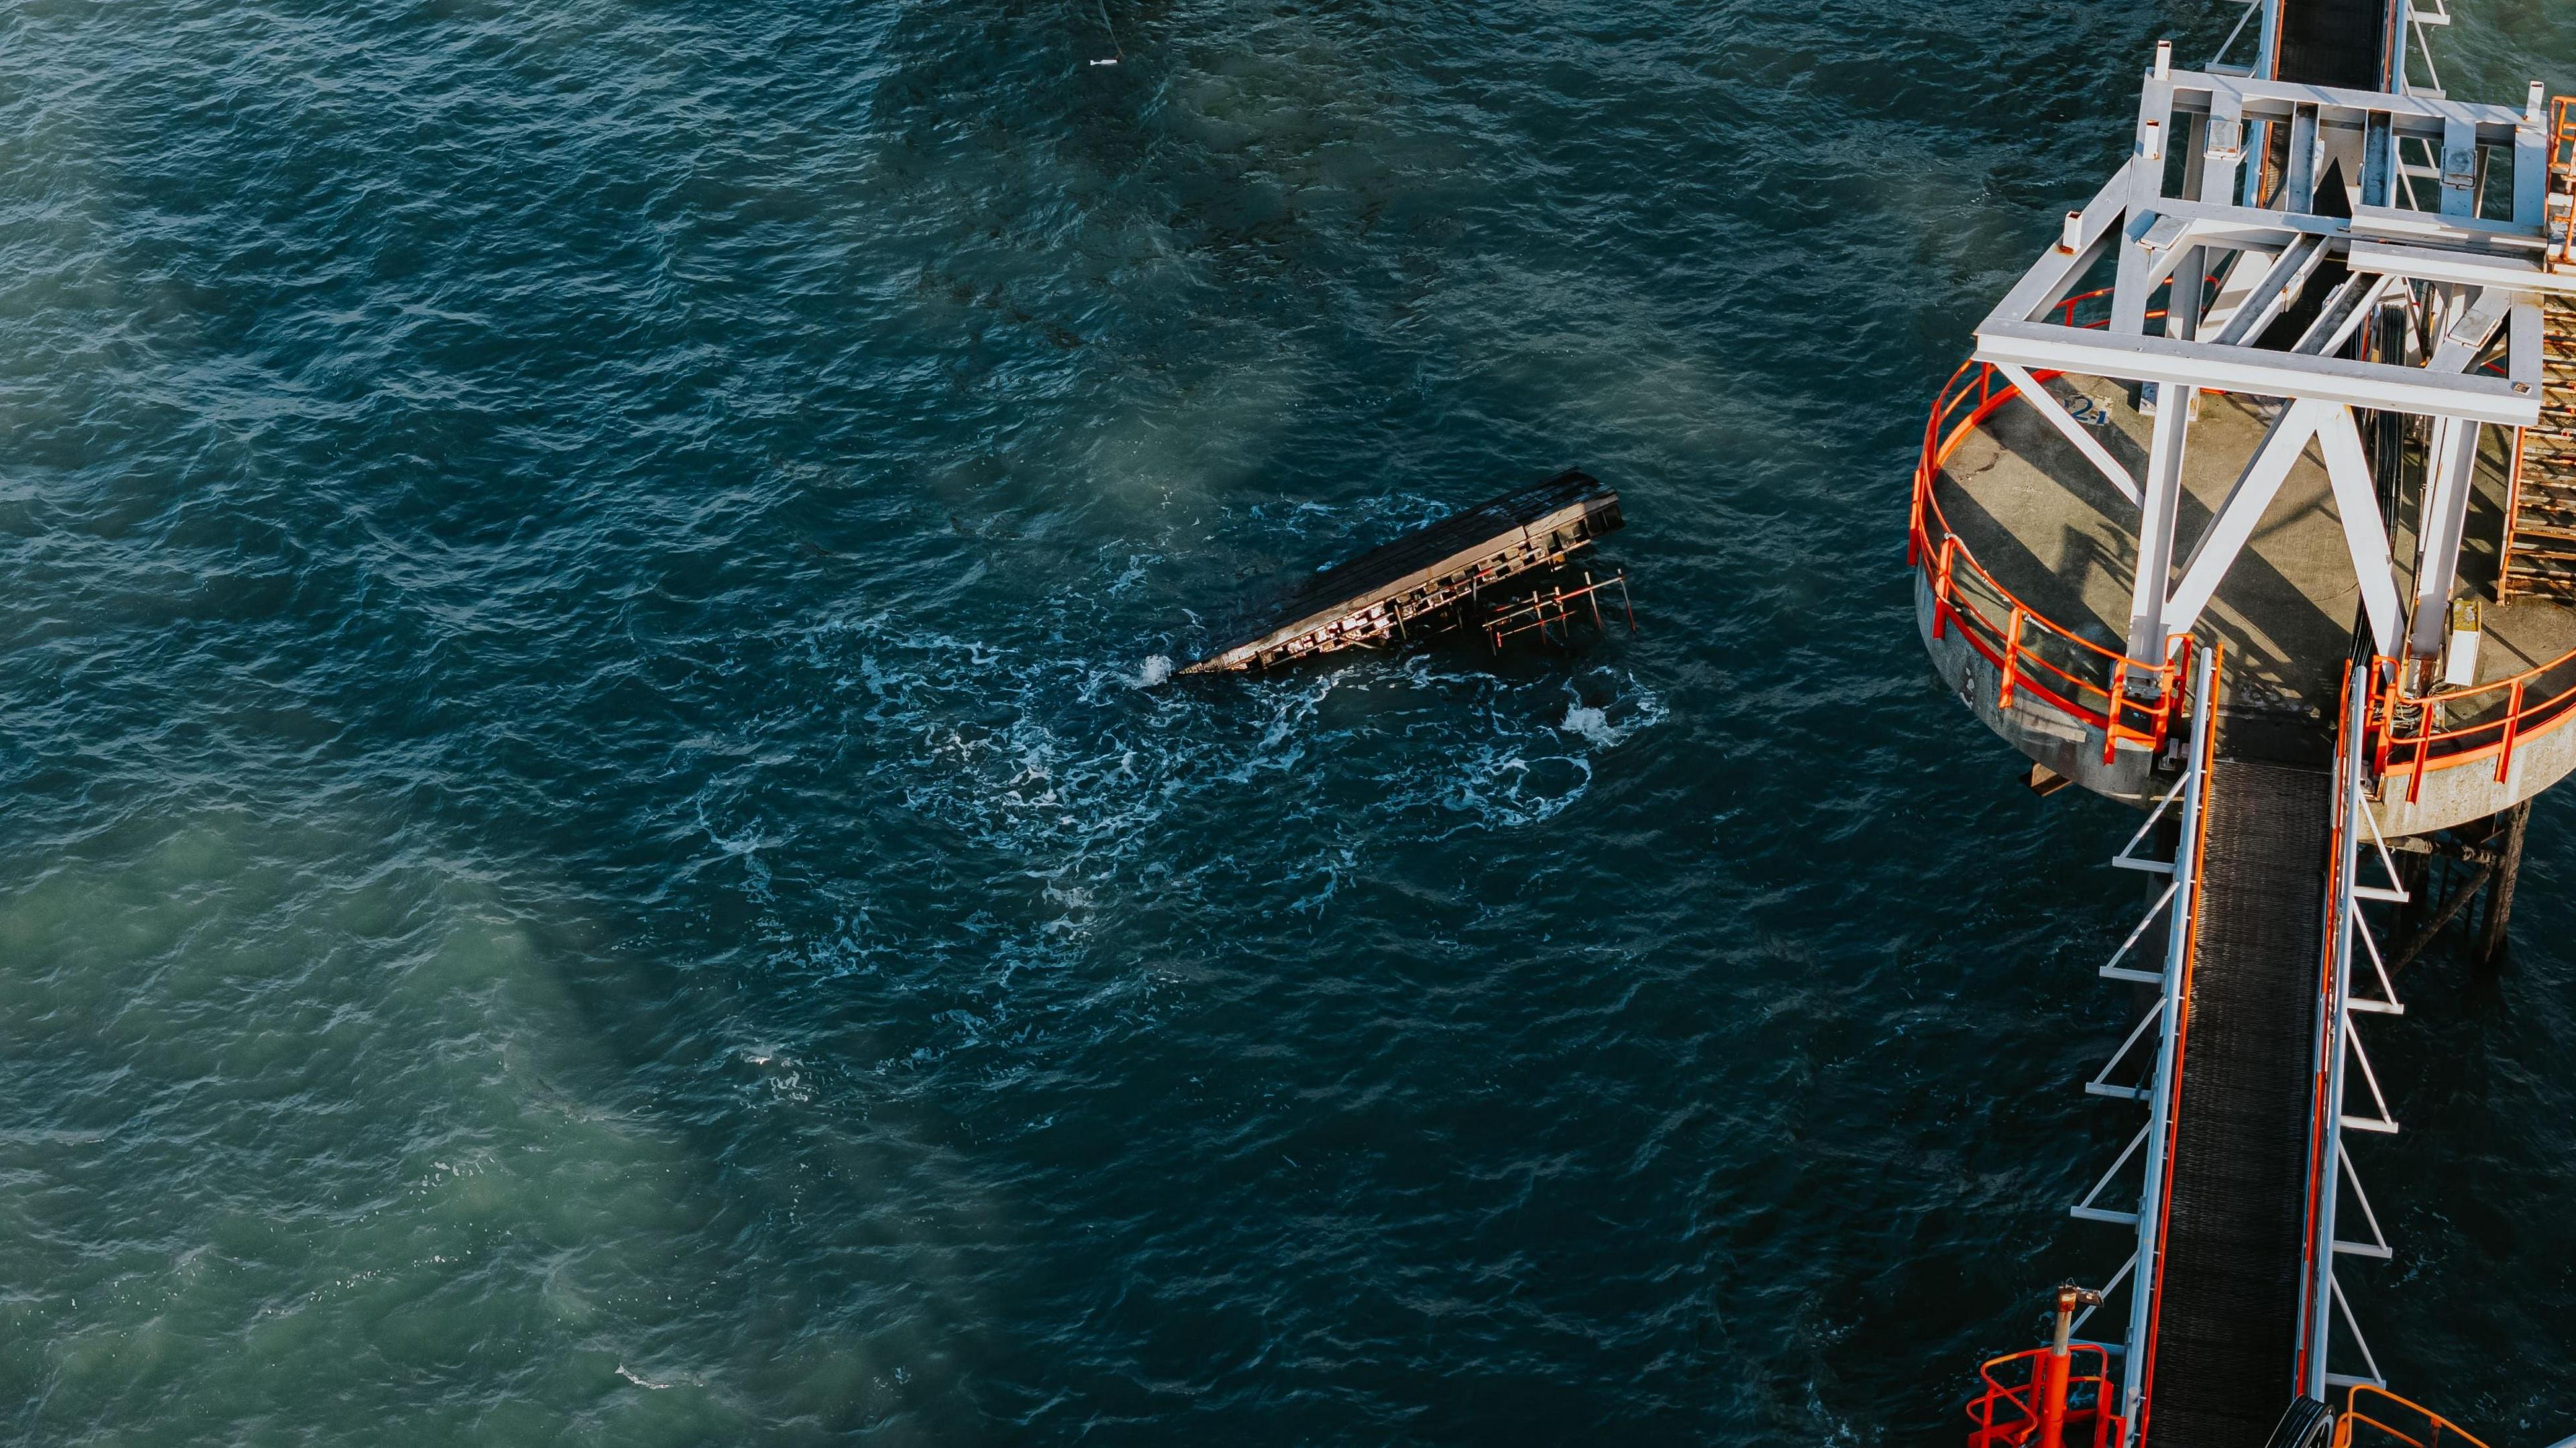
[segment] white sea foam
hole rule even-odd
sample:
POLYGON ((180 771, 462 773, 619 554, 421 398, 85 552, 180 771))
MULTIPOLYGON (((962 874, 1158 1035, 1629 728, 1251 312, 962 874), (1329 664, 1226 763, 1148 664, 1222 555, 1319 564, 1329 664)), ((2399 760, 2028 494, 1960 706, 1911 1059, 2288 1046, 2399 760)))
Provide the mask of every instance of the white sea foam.
POLYGON ((1615 745, 1621 736, 1611 728, 1605 709, 1575 703, 1569 706, 1565 718, 1558 727, 1579 734, 1596 745, 1605 748, 1615 745))

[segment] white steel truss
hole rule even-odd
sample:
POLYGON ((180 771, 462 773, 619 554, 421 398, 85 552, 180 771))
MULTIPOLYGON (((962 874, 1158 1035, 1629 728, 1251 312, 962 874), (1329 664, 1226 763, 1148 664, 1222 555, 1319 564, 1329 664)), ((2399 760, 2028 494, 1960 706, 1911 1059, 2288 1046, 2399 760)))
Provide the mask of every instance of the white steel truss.
POLYGON ((2441 7, 2404 9, 2388 91, 2349 90, 2268 80, 2278 0, 2249 0, 2239 31, 2258 35, 2252 59, 2203 71, 2175 71, 2167 42, 2143 82, 2132 155, 1978 327, 1977 359, 1998 366, 2055 429, 2140 510, 2127 654, 2161 658, 2171 635, 2190 631, 2306 450, 2322 454, 2378 651, 2432 658, 2442 647, 2482 428, 2533 426, 2543 403, 2542 297, 2576 294, 2576 272, 2551 269, 2544 90, 2535 82, 2522 108, 2454 101, 2409 79, 2408 35, 2431 67, 2424 29, 2449 23, 2441 7), (2194 401, 2205 390, 2278 400, 2277 421, 2217 516, 2186 554, 2175 534, 2194 401), (2414 560, 2392 558, 2354 409, 2432 418, 2433 440, 2414 560), (2048 370, 2138 383, 2153 421, 2144 476, 2133 477, 2028 377, 2048 370), (2272 334, 2331 261, 2345 276, 2294 342, 2272 334), (2369 319, 2393 311, 2408 321, 2402 351, 2375 358, 2354 346, 2369 319), (2108 273, 2108 325, 2082 325, 2067 300, 2108 273), (2490 201, 2489 173, 2509 170, 2508 194, 2490 201), (2401 562, 2411 562, 2411 589, 2400 590, 2401 562))

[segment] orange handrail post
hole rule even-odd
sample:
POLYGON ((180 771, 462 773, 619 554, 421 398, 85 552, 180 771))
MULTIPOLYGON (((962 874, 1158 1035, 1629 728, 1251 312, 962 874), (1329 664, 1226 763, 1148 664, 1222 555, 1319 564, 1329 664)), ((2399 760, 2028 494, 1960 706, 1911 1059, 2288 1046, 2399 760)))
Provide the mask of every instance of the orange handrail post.
POLYGON ((1946 637, 1946 627, 1951 615, 1952 570, 1957 540, 1953 537, 1944 537, 1935 584, 1935 613, 1933 633, 1935 639, 1946 637))
MULTIPOLYGON (((2037 1394, 2040 1401, 2040 1448, 2066 1448, 2066 1377, 2074 1364, 2066 1350, 2066 1342, 2073 1333, 2078 1306, 2102 1306, 2102 1294, 2068 1283, 2058 1289, 2058 1333, 2041 1360, 2037 1394)), ((2094 1401, 2094 1417, 2100 1417, 2111 1405, 2094 1401)), ((2094 1441, 2103 1436, 2094 1432, 2094 1441)))
POLYGON ((2125 686, 2125 679, 2128 663, 2124 656, 2114 663, 2105 702, 2105 739, 2102 763, 2107 766, 2114 762, 2119 717, 2125 686))
POLYGON ((2378 701, 2378 737, 2373 769, 2374 776, 2385 776, 2394 749, 2395 699, 2387 686, 2393 683, 2394 673, 2385 657, 2375 657, 2373 664, 2373 688, 2378 701))
POLYGON ((2069 1429, 2074 1430, 2073 1448, 2110 1448, 2124 1437, 2125 1418, 2114 1410, 2116 1390, 2110 1375, 2108 1351, 2102 1344, 2070 1342, 2075 1308, 2100 1304, 2102 1294, 2067 1283, 2056 1291, 2055 1331, 2050 1345, 1994 1358, 1980 1366, 1983 1391, 1965 1407, 1972 1426, 1968 1448, 2069 1448, 2069 1429), (1997 1373, 2015 1364, 2027 1370, 2026 1380, 2010 1384, 1997 1373), (2084 1357, 2087 1369, 2078 1373, 2073 1359, 2084 1357))
POLYGON ((2453 1440, 2469 1448, 2486 1448, 2482 1441, 2450 1421, 2409 1400, 2365 1383, 2351 1386, 2343 1412, 2337 1417, 2331 1442, 2332 1448, 2351 1448, 2362 1429, 2369 1432, 2361 1441, 2368 1444, 2405 1444, 2417 1448, 2439 1448, 2453 1440))
POLYGON ((2061 1346, 2040 1358, 2036 1385, 2039 1404, 2038 1448, 2063 1448, 2070 1359, 2061 1346))
POLYGON ((2012 710, 2020 669, 2020 640, 2025 613, 2021 607, 2015 607, 2012 611, 2004 642, 2005 656, 1997 705, 1999 712, 2012 710))
POLYGON ((2494 778, 2499 785, 2507 782, 2525 696, 2525 682, 2517 679, 2510 692, 2507 711, 2503 723, 2494 778))
MULTIPOLYGON (((2071 1365, 2070 1344, 2072 1318, 2078 1306, 2100 1304, 2102 1294, 2067 1283, 2056 1290, 2054 1339, 2049 1350, 2039 1363, 2035 1384, 2039 1423, 2038 1448, 2063 1448, 2071 1365)), ((2108 1406, 2097 1402, 2095 1411, 2097 1416, 2108 1406)))

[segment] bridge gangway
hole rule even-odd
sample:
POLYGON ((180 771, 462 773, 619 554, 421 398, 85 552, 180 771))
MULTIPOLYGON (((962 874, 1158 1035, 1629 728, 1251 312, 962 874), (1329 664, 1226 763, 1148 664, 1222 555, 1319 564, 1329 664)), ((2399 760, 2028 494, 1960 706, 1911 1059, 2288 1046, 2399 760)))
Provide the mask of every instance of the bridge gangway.
MULTIPOLYGON (((2073 1214, 2129 1229, 2134 1250, 2100 1291, 2126 1314, 2118 1340, 2077 1343, 2098 1367, 2076 1376, 2082 1432, 2123 1448, 2151 1439, 2161 1448, 2263 1448, 2294 1402, 2322 1400, 2335 1386, 2386 1386, 2333 1273, 2339 1257, 2391 1255, 2344 1145, 2346 1133, 2396 1130, 2355 1028, 2358 1015, 2403 1013, 2360 904, 2404 899, 2369 810, 2373 664, 2351 668, 2339 731, 2309 743, 2259 711, 2229 709, 2219 695, 2223 648, 2203 649, 2192 662, 2188 740, 2179 777, 2113 863, 2165 877, 2161 892, 2100 973, 2108 979, 2156 987, 2153 1003, 2086 1091, 2146 1105, 2148 1118, 2073 1214), (2178 811, 2172 860, 2140 854, 2169 811, 2178 811), (2163 966, 2148 970, 2132 956, 2162 926, 2163 966), (2361 1371, 2330 1372, 2327 1358, 2340 1351, 2361 1371), (2374 859, 2389 884, 2363 883, 2374 859)), ((1987 1366, 1987 1390, 1970 1408, 1981 1444, 2034 1443, 2037 1366, 2012 1388, 2014 1354, 1987 1366)))

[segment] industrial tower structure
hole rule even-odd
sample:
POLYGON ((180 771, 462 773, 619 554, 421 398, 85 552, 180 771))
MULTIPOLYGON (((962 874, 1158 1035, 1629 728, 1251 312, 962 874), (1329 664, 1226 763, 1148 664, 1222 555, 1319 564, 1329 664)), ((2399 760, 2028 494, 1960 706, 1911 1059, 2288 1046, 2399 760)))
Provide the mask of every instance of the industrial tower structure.
POLYGON ((2514 105, 2454 101, 2440 90, 2427 33, 2451 22, 2439 0, 2247 0, 2245 22, 2202 70, 2179 70, 2164 43, 2143 78, 2131 154, 1978 327, 1976 350, 1935 402, 1914 484, 1908 547, 1922 635, 1943 681, 2032 762, 2034 788, 2075 783, 2149 811, 2116 864, 2150 873, 2155 902, 2101 972, 2149 997, 2138 1025, 2086 1090, 2143 1111, 2136 1134, 2073 1213, 2118 1229, 2129 1254, 2098 1290, 2062 1288, 2054 1344, 1989 1363, 1971 1411, 1973 1448, 2089 1439, 2095 1448, 2300 1448, 2387 1432, 2424 1446, 2461 1430, 2391 1394, 2338 1282, 2339 1265, 2391 1255, 2347 1140, 2397 1130, 2362 1040, 2361 1020, 2402 1016, 2396 969, 2483 893, 2483 951, 2502 949, 2529 799, 2575 768, 2576 586, 2576 119, 2536 81, 2514 105))

